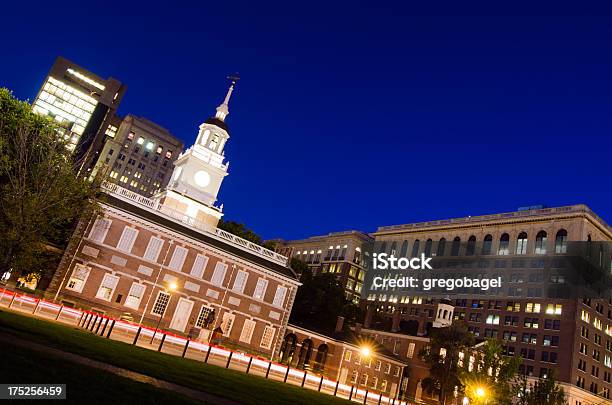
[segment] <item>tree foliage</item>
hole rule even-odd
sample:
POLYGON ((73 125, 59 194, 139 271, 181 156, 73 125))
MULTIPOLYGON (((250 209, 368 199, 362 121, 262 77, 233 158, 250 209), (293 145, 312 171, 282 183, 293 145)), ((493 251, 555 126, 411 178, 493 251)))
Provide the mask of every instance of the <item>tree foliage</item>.
MULTIPOLYGON (((290 318, 290 322, 325 333, 334 333, 338 316, 344 316, 347 324, 361 317, 360 309, 346 299, 344 289, 335 274, 325 273, 314 275, 308 266, 300 266, 302 286, 298 289, 290 318)), ((292 267, 297 266, 292 260, 292 267)))
POLYGON ((261 246, 273 250, 273 246, 263 241, 261 237, 253 231, 251 229, 247 228, 245 224, 234 221, 226 221, 221 219, 218 224, 218 228, 219 228, 261 246))
POLYGON ((474 337, 469 333, 465 322, 456 322, 451 323, 451 326, 432 330, 430 345, 426 347, 421 351, 420 356, 429 366, 429 377, 423 379, 422 384, 423 389, 430 394, 438 394, 441 404, 445 404, 448 398, 452 397, 455 387, 462 387, 460 376, 461 371, 458 362, 460 353, 467 353, 474 343, 474 337))
POLYGON ((563 388, 557 385, 554 374, 552 374, 546 377, 538 379, 532 384, 528 382, 526 376, 520 376, 519 380, 515 387, 519 394, 519 398, 518 404, 523 405, 566 405, 568 402, 563 388))
POLYGON ((55 270, 44 266, 48 258, 48 245, 65 246, 73 228, 73 224, 80 215, 95 208, 93 200, 96 190, 96 182, 91 182, 75 175, 72 156, 58 128, 50 119, 33 114, 30 104, 16 100, 7 89, 0 89, 0 274, 12 268, 17 274, 42 273, 55 270))
POLYGON ((463 362, 463 367, 460 373, 460 380, 464 389, 465 395, 470 399, 470 403, 478 404, 480 400, 475 393, 476 387, 484 387, 486 392, 486 399, 487 403, 493 403, 501 405, 512 405, 512 400, 516 393, 515 381, 518 368, 522 360, 520 357, 511 357, 503 355, 503 350, 499 342, 493 339, 489 339, 481 345, 470 352, 473 357, 472 370, 469 369, 469 361, 465 358, 463 362))

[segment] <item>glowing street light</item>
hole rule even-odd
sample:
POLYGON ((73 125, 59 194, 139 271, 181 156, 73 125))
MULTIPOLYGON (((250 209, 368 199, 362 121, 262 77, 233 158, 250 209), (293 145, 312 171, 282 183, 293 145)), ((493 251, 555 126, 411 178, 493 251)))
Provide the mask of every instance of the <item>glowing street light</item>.
POLYGON ((362 346, 360 350, 362 357, 369 357, 371 353, 370 348, 366 346, 362 346))

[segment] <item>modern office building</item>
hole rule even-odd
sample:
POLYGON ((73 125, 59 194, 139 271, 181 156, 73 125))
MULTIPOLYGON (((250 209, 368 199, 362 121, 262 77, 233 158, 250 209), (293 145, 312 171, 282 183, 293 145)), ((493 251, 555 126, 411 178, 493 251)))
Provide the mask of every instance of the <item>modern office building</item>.
POLYGON ((314 236, 306 239, 285 241, 281 240, 275 240, 276 246, 276 251, 286 256, 299 259, 306 263, 312 269, 313 274, 324 273, 332 273, 337 275, 345 290, 347 299, 358 303, 360 299, 367 262, 364 255, 369 253, 373 238, 365 232, 354 231, 336 232, 321 236, 314 236))
POLYGON ((68 142, 70 149, 74 151, 78 169, 87 171, 92 168, 103 145, 105 135, 126 90, 126 86, 114 78, 105 79, 66 59, 58 57, 49 72, 33 103, 33 112, 52 117, 63 129, 63 135, 68 142))
MULTIPOLYGON (((452 296, 451 318, 466 320, 471 332, 478 338, 495 338, 501 341, 506 355, 524 357, 520 372, 534 378, 544 377, 553 372, 569 396, 571 405, 605 403, 611 397, 612 365, 612 299, 545 299, 538 288, 533 288, 539 277, 560 261, 556 259, 566 253, 568 244, 583 241, 586 245, 596 241, 612 242, 612 228, 584 204, 563 207, 526 209, 514 212, 381 227, 373 234, 380 250, 402 257, 412 257, 425 253, 446 262, 448 268, 460 269, 474 265, 483 270, 491 269, 502 274, 508 289, 503 299, 497 296, 479 297, 454 292, 452 296)), ((387 328, 394 332, 425 336, 436 321, 438 300, 425 296, 409 296, 369 293, 364 297, 368 310, 364 327, 387 328)), ((600 262, 607 260, 608 266, 610 258, 600 254, 600 262)), ((550 279, 551 283, 565 283, 563 279, 550 279)))
POLYGON ((183 143, 166 129, 144 118, 129 114, 117 124, 111 123, 106 132, 106 141, 93 170, 92 176, 103 170, 107 180, 149 198, 167 186, 174 168, 174 162, 182 151, 183 143))
POLYGON ((148 198, 115 184, 106 183, 102 186, 107 196, 101 201, 102 212, 94 218, 82 222, 82 231, 72 240, 46 293, 55 297, 65 305, 76 306, 115 316, 128 312, 136 320, 152 326, 161 321, 161 327, 180 333, 198 334, 206 339, 212 329, 223 335, 223 343, 269 358, 278 353, 299 283, 285 257, 217 228, 222 211, 215 203, 221 183, 228 171, 223 155, 223 147, 229 135, 225 120, 233 84, 225 100, 217 109, 217 115, 202 124, 195 144, 178 158, 171 184, 153 198, 148 198))

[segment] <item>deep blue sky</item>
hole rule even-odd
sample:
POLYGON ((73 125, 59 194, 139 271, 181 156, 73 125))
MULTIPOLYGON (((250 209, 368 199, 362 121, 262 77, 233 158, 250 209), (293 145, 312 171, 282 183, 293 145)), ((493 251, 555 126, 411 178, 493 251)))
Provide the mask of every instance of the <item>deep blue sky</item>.
POLYGON ((195 139, 198 125, 215 111, 226 90, 225 75, 237 71, 243 75, 231 102, 228 120, 232 135, 225 152, 231 164, 220 197, 226 208, 226 218, 242 221, 267 238, 296 238, 352 228, 370 231, 381 225, 510 211, 525 205, 542 204, 553 206, 586 202, 607 221, 612 223, 612 19, 600 10, 577 10, 553 8, 508 10, 449 8, 437 3, 436 9, 426 10, 394 3, 366 2, 293 2, 271 3, 228 1, 190 6, 178 2, 146 3, 49 2, 2 6, 0 84, 13 89, 16 97, 33 99, 55 57, 60 54, 105 77, 114 76, 129 86, 119 111, 144 116, 166 127, 190 145, 195 139), (532 16, 503 16, 504 11, 532 16))

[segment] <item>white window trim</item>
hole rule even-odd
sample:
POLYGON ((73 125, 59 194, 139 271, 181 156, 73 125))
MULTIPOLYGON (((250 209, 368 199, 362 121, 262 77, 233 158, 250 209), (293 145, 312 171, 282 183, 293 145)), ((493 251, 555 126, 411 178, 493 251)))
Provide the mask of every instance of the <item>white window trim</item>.
POLYGON ((249 344, 251 342, 257 323, 255 320, 249 319, 245 319, 244 322, 243 327, 238 341, 249 344), (247 325, 251 326, 250 331, 246 329, 247 325))
POLYGON ((244 293, 244 290, 248 281, 249 273, 243 270, 239 270, 236 274, 232 288, 233 291, 242 294, 244 293), (242 280, 240 285, 239 283, 238 285, 239 280, 242 280))
POLYGON ((259 277, 256 284, 255 289, 253 293, 253 298, 260 301, 263 301, 265 297, 269 283, 270 282, 266 279, 261 277, 259 277), (259 297, 256 296, 257 291, 261 281, 262 283, 263 281, 263 287, 261 292, 261 296, 259 297))
POLYGON ((132 249, 137 238, 139 233, 139 231, 135 228, 129 226, 125 226, 117 244, 116 248, 120 251, 127 253, 131 253, 132 249), (135 232, 133 238, 125 249, 121 248, 122 243, 127 232, 135 232))
POLYGON ((82 293, 84 287, 91 273, 91 267, 78 263, 73 268, 71 276, 66 284, 65 289, 73 291, 80 293, 82 293), (75 272, 77 268, 77 267, 81 267, 87 269, 87 274, 85 278, 82 281, 80 288, 70 288, 69 286, 70 282, 74 277, 75 272))
POLYGON ((219 286, 223 286, 223 284, 225 277, 227 273, 228 265, 225 263, 221 262, 217 262, 210 281, 212 285, 219 286), (220 278, 217 281, 216 278, 220 278))
POLYGON ((282 285, 278 285, 275 294, 272 304, 272 305, 277 307, 282 308, 285 302, 288 290, 288 288, 282 285), (282 295, 282 299, 280 298, 279 291, 283 291, 284 289, 284 293, 282 295))
MULTIPOLYGON (((225 312, 222 319, 221 325, 223 325, 226 321, 226 319, 231 319, 230 324, 230 325, 227 331, 223 331, 223 336, 228 337, 229 337, 233 328, 235 321, 235 313, 225 312)), ((223 327, 220 328, 223 330, 223 327)))
POLYGON ((265 349, 270 349, 274 340, 276 332, 276 328, 275 328, 270 325, 266 325, 262 334, 262 339, 259 346, 265 349), (264 339, 268 330, 272 331, 267 345, 263 344, 265 343, 264 339))
POLYGON ((200 253, 198 253, 195 258, 194 262, 190 271, 190 275, 197 278, 202 279, 206 270, 207 265, 209 260, 209 257, 200 253), (199 268, 196 268, 196 263, 197 265, 199 260, 201 260, 201 262, 199 268), (199 275, 197 274, 199 271, 199 275))
POLYGON ((124 305, 126 307, 138 310, 142 301, 143 296, 146 294, 146 285, 137 281, 136 281, 134 282, 133 282, 127 295, 126 294, 126 299, 124 305), (137 304, 134 305, 136 306, 130 305, 128 305, 128 300, 133 290, 136 286, 140 286, 144 287, 142 294, 139 299, 137 304))
POLYGON ((114 275, 110 273, 106 273, 103 277, 97 292, 96 293, 96 298, 99 299, 110 302, 111 301, 117 286, 120 277, 114 275), (115 282, 113 287, 111 290, 109 298, 107 299, 101 296, 101 294, 100 294, 102 286, 106 278, 110 278, 115 279, 115 282))
POLYGON ((153 236, 150 239, 146 249, 143 255, 143 258, 152 262, 156 262, 159 258, 159 256, 164 244, 164 240, 160 238, 153 236), (151 248, 152 244, 154 240, 156 241, 160 241, 161 243, 159 247, 155 253, 153 258, 147 257, 147 254, 151 248))
POLYGON ((165 313, 169 304, 171 297, 172 296, 170 296, 162 314, 161 315, 154 312, 155 307, 160 295, 163 294, 170 295, 170 294, 163 290, 159 290, 154 301, 152 306, 150 312, 153 316, 161 316, 165 315, 165 313))
POLYGON ((103 244, 104 241, 112 224, 112 220, 108 218, 97 218, 94 223, 93 227, 92 227, 88 236, 88 240, 89 239, 97 243, 103 244), (101 236, 101 237, 97 239, 93 238, 95 231, 100 228, 102 222, 108 224, 103 227, 105 228, 101 236))
POLYGON ((175 246, 172 256, 169 263, 167 267, 172 270, 178 271, 179 272, 181 271, 183 267, 189 251, 187 248, 180 246, 175 246), (182 259, 181 258, 180 263, 175 263, 175 262, 178 252, 184 252, 182 259))

